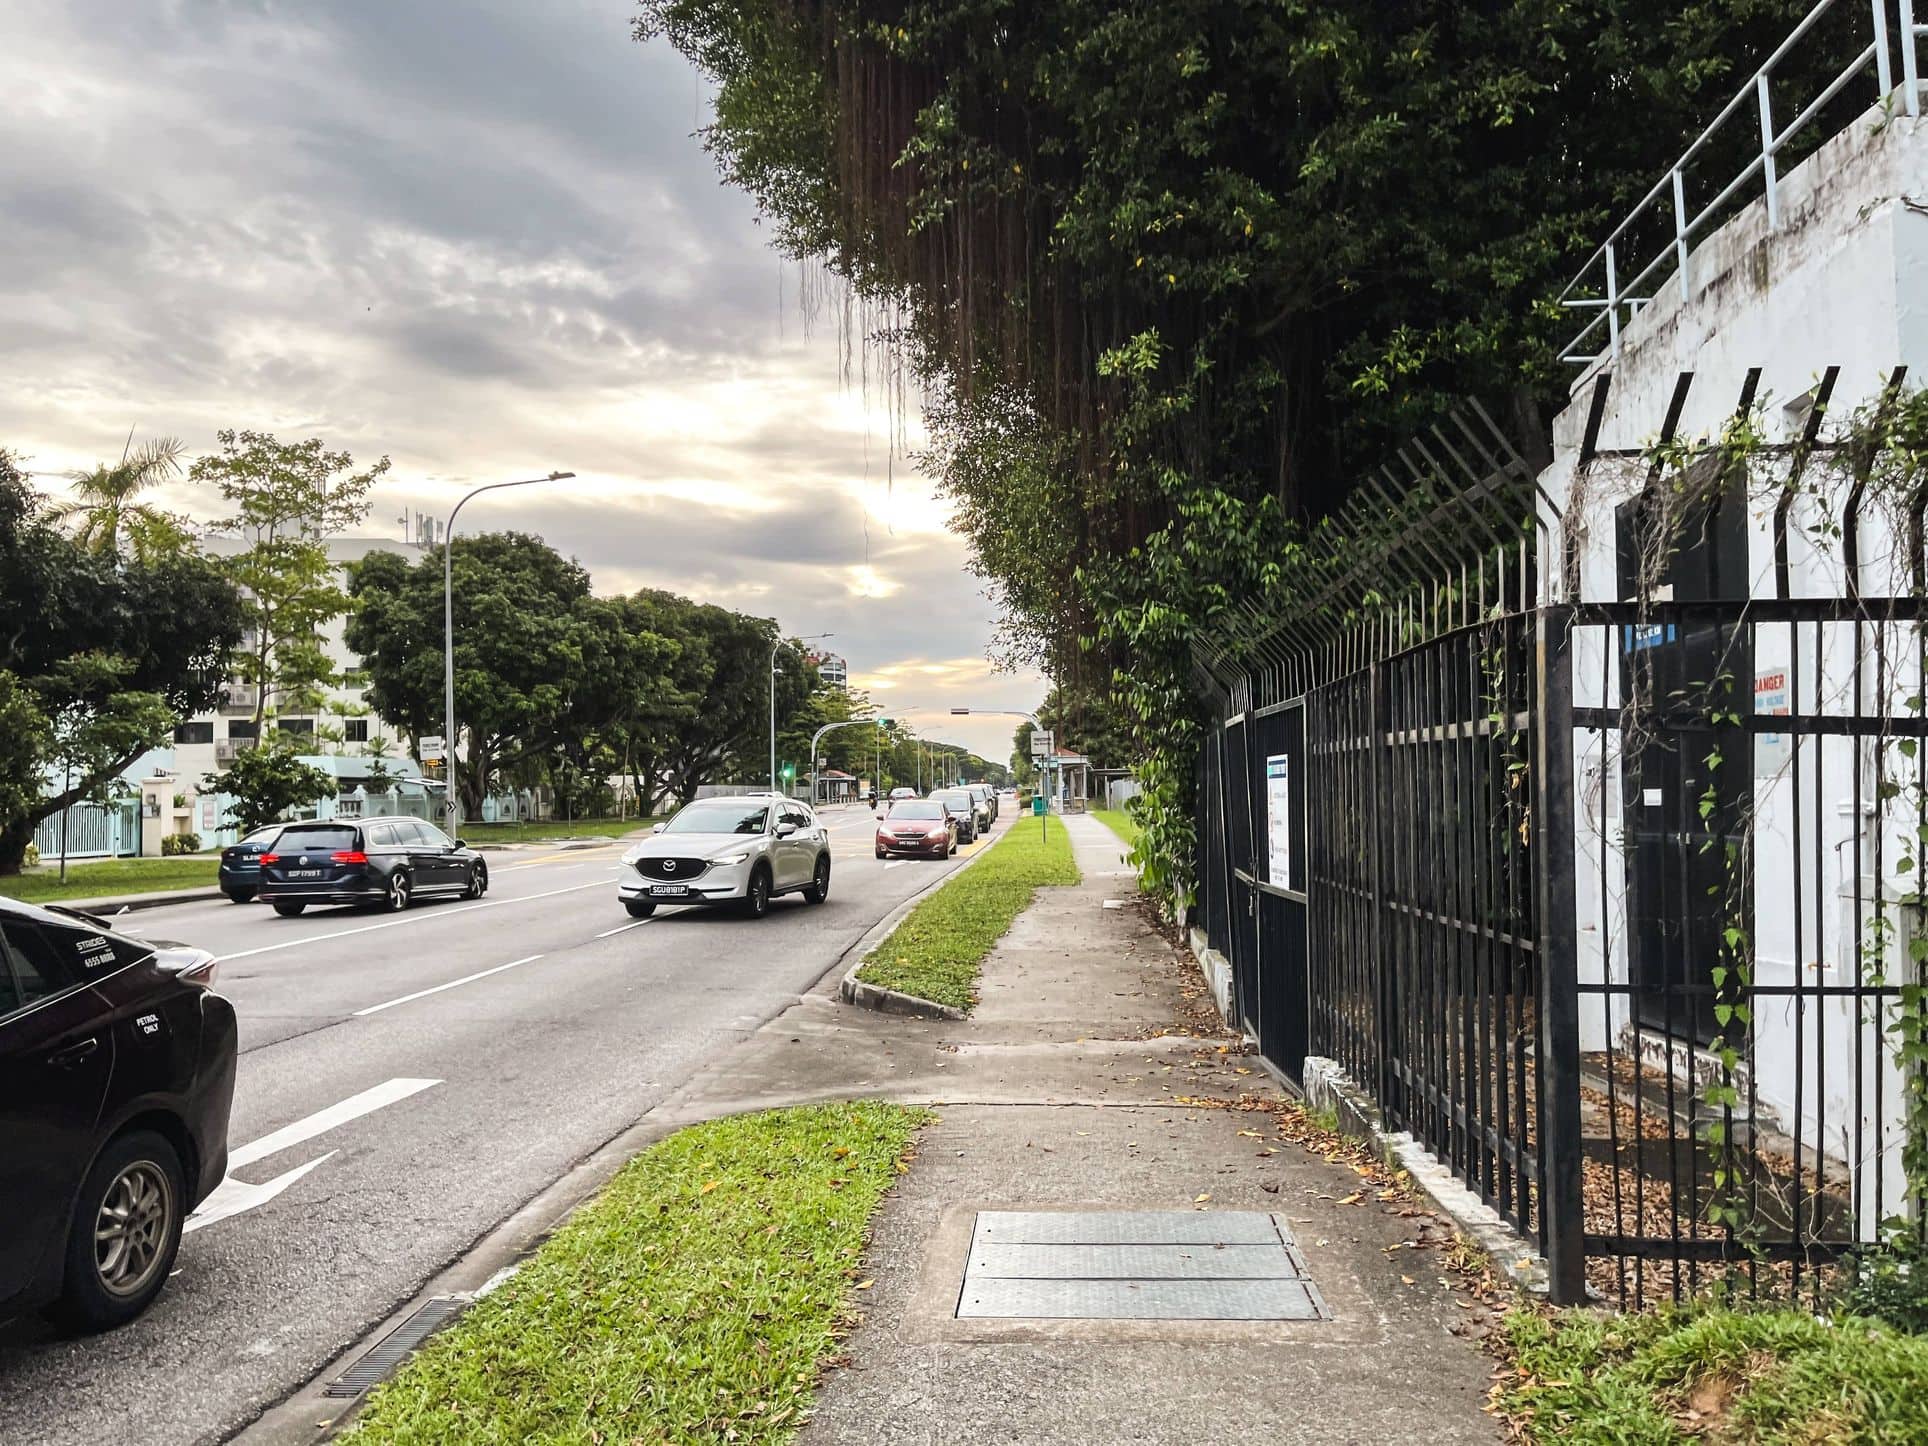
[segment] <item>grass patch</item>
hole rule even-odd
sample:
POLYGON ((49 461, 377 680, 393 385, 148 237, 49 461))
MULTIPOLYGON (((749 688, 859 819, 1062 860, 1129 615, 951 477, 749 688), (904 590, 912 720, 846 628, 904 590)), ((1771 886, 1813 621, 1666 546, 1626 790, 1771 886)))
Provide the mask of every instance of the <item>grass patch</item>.
POLYGON ((1514 1357, 1512 1377, 1502 1384, 1498 1404, 1530 1441, 1589 1443, 1685 1443, 1711 1440, 1740 1443, 1916 1443, 1928 1441, 1928 1338, 1903 1334, 1882 1323, 1853 1317, 1831 1322, 1797 1311, 1708 1309, 1616 1316, 1578 1310, 1549 1315, 1516 1311, 1505 1324, 1514 1357))
POLYGON ((926 897, 868 957, 857 975, 862 981, 963 1010, 972 1006, 983 959, 1042 885, 1074 885, 1081 879, 1062 819, 1047 816, 1045 831, 1028 818, 1015 823, 980 859, 926 897))
POLYGON ((460 833, 467 843, 505 843, 532 842, 564 838, 617 837, 648 828, 655 819, 632 817, 625 819, 552 820, 488 823, 464 820, 460 833))
POLYGON ((1124 809, 1092 809, 1092 814, 1112 830, 1129 849, 1137 845, 1141 830, 1124 809))
POLYGON ((836 1349, 870 1215, 901 1171, 925 1112, 877 1103, 851 1103, 771 1111, 720 1120, 679 1131, 634 1159, 511 1278, 432 1340, 400 1373, 373 1393, 347 1439, 357 1443, 679 1442, 778 1443, 789 1439, 805 1417, 823 1360, 836 1349))
POLYGON ((218 858, 213 856, 184 856, 180 857, 119 859, 84 862, 69 861, 67 881, 61 882, 57 866, 44 866, 13 876, 0 877, 0 895, 34 903, 213 886, 217 878, 218 858))

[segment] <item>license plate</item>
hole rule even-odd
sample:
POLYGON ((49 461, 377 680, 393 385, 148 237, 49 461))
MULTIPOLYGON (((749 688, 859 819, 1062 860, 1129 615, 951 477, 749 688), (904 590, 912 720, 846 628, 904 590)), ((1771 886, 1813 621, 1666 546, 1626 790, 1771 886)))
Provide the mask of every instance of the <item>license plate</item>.
POLYGON ((320 869, 288 870, 287 876, 292 879, 318 879, 324 876, 325 871, 320 869))
POLYGON ((688 886, 679 884, 672 885, 655 885, 651 887, 650 892, 652 896, 665 897, 685 896, 690 892, 688 886))

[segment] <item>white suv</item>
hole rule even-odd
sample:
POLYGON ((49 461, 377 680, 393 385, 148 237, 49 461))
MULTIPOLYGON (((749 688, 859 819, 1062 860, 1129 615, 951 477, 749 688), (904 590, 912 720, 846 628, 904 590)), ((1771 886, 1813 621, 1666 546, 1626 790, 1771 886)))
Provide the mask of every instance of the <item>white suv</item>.
POLYGON ((830 885, 831 855, 828 837, 808 804, 771 793, 696 800, 656 827, 652 837, 625 851, 619 895, 627 912, 639 918, 651 916, 658 905, 732 905, 751 918, 762 918, 775 896, 795 892, 814 905, 826 901, 830 885))

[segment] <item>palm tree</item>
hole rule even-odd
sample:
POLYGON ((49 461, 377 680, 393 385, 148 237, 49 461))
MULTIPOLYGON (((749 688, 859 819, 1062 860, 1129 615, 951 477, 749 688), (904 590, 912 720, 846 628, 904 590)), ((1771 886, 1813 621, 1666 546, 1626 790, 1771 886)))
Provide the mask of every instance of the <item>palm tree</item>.
POLYGON ((182 442, 173 438, 157 438, 132 448, 132 432, 120 463, 64 473, 78 501, 57 514, 61 519, 77 521, 77 541, 94 551, 119 555, 124 540, 130 540, 137 554, 144 550, 144 540, 179 534, 180 524, 164 510, 138 500, 140 493, 181 472, 182 442))

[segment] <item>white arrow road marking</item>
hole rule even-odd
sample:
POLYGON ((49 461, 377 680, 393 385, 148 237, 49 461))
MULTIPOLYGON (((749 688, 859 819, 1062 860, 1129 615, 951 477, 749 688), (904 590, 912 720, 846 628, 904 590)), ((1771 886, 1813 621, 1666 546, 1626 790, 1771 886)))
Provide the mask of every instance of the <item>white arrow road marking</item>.
POLYGON ((355 1017, 367 1016, 381 1011, 466 984, 538 960, 545 956, 537 954, 485 970, 356 1011, 355 1017))
POLYGON ((434 921, 469 912, 527 902, 591 888, 605 888, 607 884, 598 880, 557 889, 509 898, 500 898, 453 907, 441 907, 427 913, 321 934, 296 937, 285 942, 268 945, 220 956, 219 963, 393 927, 434 921))
POLYGON ((310 1115, 232 1152, 229 1161, 230 1172, 247 1166, 386 1106, 421 1092, 442 1082, 438 1079, 396 1078, 361 1092, 325 1109, 310 1115))
POLYGON ((910 860, 904 859, 895 859, 886 861, 884 866, 886 870, 892 869, 901 866, 910 862, 910 860))
POLYGON ((188 1233, 266 1204, 339 1152, 331 1152, 290 1170, 262 1184, 252 1184, 228 1175, 184 1223, 182 1233, 188 1233))
POLYGON ((187 1220, 182 1229, 189 1232, 265 1205, 340 1151, 334 1150, 259 1184, 237 1179, 232 1172, 250 1165, 443 1082, 437 1079, 396 1078, 361 1092, 230 1152, 229 1174, 187 1220))

